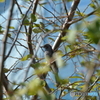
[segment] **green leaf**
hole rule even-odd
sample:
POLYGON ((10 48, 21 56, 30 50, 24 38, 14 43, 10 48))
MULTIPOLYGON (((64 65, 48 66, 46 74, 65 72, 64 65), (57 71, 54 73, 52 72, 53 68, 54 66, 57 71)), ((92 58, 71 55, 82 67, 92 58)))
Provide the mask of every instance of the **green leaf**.
POLYGON ((40 24, 34 24, 33 27, 40 27, 40 24))
POLYGON ((20 96, 26 94, 27 93, 27 89, 25 88, 21 89, 17 89, 17 90, 16 94, 20 96))
POLYGON ((27 55, 20 59, 22 61, 29 60, 27 59, 32 57, 32 55, 30 54, 28 55, 27 55))
POLYGON ((0 0, 0 2, 5 2, 5 0, 0 0))
POLYGON ((36 94, 39 90, 41 90, 44 85, 44 81, 43 81, 38 78, 36 79, 35 79, 29 82, 29 84, 27 86, 28 95, 32 95, 36 94))
POLYGON ((40 22, 41 29, 42 28, 46 27, 45 26, 44 23, 40 22))
POLYGON ((36 68, 40 67, 41 64, 39 63, 34 63, 36 64, 31 64, 31 67, 36 68))
POLYGON ((53 40, 51 41, 56 41, 54 39, 49 37, 48 39, 53 40))
POLYGON ((60 78, 56 80, 58 80, 58 81, 61 85, 69 83, 69 79, 62 79, 60 78))
POLYGON ((100 19, 98 19, 95 21, 89 26, 88 26, 87 30, 88 29, 87 33, 89 34, 89 38, 96 44, 98 44, 98 43, 100 39, 100 19))
POLYGON ((41 3, 38 5, 42 6, 48 3, 46 2, 42 2, 44 3, 41 3))
POLYGON ((82 84, 86 82, 85 81, 77 81, 72 84, 79 85, 81 82, 82 84))
POLYGON ((66 41, 68 37, 67 34, 65 37, 64 35, 61 39, 61 40, 66 41))
POLYGON ((5 74, 6 73, 11 70, 8 70, 10 69, 5 68, 3 68, 5 74))
POLYGON ((11 37, 11 34, 9 33, 6 35, 9 37, 11 37))
POLYGON ((37 20, 36 16, 33 14, 31 14, 31 18, 32 22, 36 22, 37 20))
POLYGON ((61 97, 63 97, 68 93, 65 91, 63 91, 61 95, 61 97))
POLYGON ((83 73, 79 73, 77 74, 83 77, 85 77, 83 73))
POLYGON ((75 43, 76 38, 77 34, 77 30, 75 29, 69 31, 67 36, 68 36, 67 40, 69 41, 67 42, 74 43, 75 43))
POLYGON ((28 26, 29 24, 29 20, 27 19, 25 19, 23 23, 24 25, 28 26))
POLYGON ((94 14, 95 15, 98 17, 100 17, 100 6, 94 14))
POLYGON ((78 76, 72 76, 69 78, 79 78, 84 79, 82 77, 78 76))
POLYGON ((43 31, 42 30, 38 28, 37 28, 33 29, 34 34, 35 33, 39 33, 43 31))
POLYGON ((0 24, 0 32, 2 30, 2 26, 0 24))
POLYGON ((67 0, 67 2, 72 2, 74 0, 67 0))
POLYGON ((51 32, 53 33, 60 32, 62 30, 56 29, 51 32))
POLYGON ((1 35, 4 31, 1 29, 3 28, 0 24, 0 33, 1 35))
POLYGON ((90 7, 92 7, 94 9, 98 8, 92 3, 91 2, 90 7))
POLYGON ((80 16, 85 16, 85 14, 78 11, 75 12, 80 16))
POLYGON ((52 30, 46 29, 44 30, 47 32, 51 31, 52 30))
POLYGON ((8 27, 11 29, 16 29, 12 26, 8 27))

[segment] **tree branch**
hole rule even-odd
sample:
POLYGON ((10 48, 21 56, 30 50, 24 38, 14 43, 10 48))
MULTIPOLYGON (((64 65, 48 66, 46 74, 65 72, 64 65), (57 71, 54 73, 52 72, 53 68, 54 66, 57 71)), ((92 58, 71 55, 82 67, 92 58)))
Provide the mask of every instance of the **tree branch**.
POLYGON ((1 54, 2 54, 0 64, 0 100, 3 100, 3 87, 2 86, 4 85, 7 92, 8 92, 8 80, 7 80, 5 75, 4 74, 3 67, 4 69, 4 59, 6 51, 6 47, 7 37, 9 31, 9 27, 11 23, 11 19, 13 12, 14 4, 14 0, 12 0, 11 3, 11 7, 10 8, 8 20, 7 25, 4 36, 2 41, 2 45, 1 54))
POLYGON ((26 13, 23 18, 20 26, 19 27, 17 34, 16 32, 16 37, 15 38, 9 51, 6 57, 5 56, 5 61, 7 58, 10 54, 12 50, 12 48, 13 48, 18 37, 21 29, 23 25, 23 23, 27 15, 27 14, 29 11, 32 5, 33 4, 31 4, 27 11, 26 12, 26 13))
MULTIPOLYGON (((27 40, 29 52, 29 54, 34 55, 33 49, 32 46, 31 38, 32 34, 32 27, 30 27, 34 24, 33 23, 31 18, 29 29, 28 28, 29 32, 28 31, 29 34, 27 36, 27 40)), ((34 3, 32 14, 34 14, 35 16, 37 6, 39 1, 40 0, 34 0, 36 1, 32 2, 32 6, 34 3)), ((30 67, 30 65, 29 65, 25 75, 24 80, 25 80, 29 71, 30 67)), ((35 60, 33 56, 32 61, 34 64, 35 62, 35 60)))
POLYGON ((68 18, 66 18, 65 22, 62 27, 63 32, 62 30, 61 34, 60 32, 57 38, 54 43, 53 48, 54 50, 58 48, 62 41, 61 38, 66 35, 66 32, 63 30, 67 30, 69 27, 71 25, 67 23, 72 20, 74 16, 75 10, 76 10, 78 5, 80 1, 81 0, 74 0, 72 4, 71 9, 68 14, 68 18))
MULTIPOLYGON (((31 55, 34 55, 32 46, 31 39, 32 31, 32 27, 30 27, 34 24, 33 23, 31 18, 29 29, 29 33, 28 31, 29 34, 27 36, 28 45, 29 51, 31 55)), ((34 4, 32 14, 34 14, 35 16, 37 6, 39 1, 40 0, 35 0, 33 4, 34 4)))

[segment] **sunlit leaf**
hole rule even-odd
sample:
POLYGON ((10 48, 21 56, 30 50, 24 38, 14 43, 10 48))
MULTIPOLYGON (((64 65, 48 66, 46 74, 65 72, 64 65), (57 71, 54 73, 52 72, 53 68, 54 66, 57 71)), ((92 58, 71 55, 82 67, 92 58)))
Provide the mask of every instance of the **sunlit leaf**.
POLYGON ((17 90, 16 95, 17 93, 20 97, 21 96, 27 93, 27 88, 25 88, 17 90))
POLYGON ((86 81, 76 81, 72 84, 78 84, 78 86, 81 82, 82 84, 86 81))
POLYGON ((69 78, 79 78, 84 79, 82 77, 78 76, 72 76, 69 78))
POLYGON ((92 7, 94 9, 98 8, 92 3, 91 2, 90 7, 92 7))
POLYGON ((50 94, 45 91, 41 90, 43 91, 40 90, 38 93, 38 94, 41 98, 41 100, 55 100, 55 95, 52 93, 50 94))
POLYGON ((61 39, 61 40, 66 41, 68 36, 63 36, 61 39))
POLYGON ((77 11, 75 12, 80 16, 85 16, 85 14, 81 12, 77 11))
POLYGON ((45 26, 44 23, 40 22, 41 29, 42 28, 46 27, 45 26))
POLYGON ((36 68, 40 67, 41 64, 39 63, 34 63, 36 64, 31 64, 31 67, 36 68))
POLYGON ((33 27, 40 27, 40 24, 34 24, 33 27))
POLYGON ((51 32, 53 33, 60 32, 62 30, 56 29, 51 32))
POLYGON ((34 34, 35 33, 39 33, 43 31, 42 30, 38 28, 37 28, 33 29, 34 34))
POLYGON ((5 2, 5 0, 0 0, 0 2, 5 2))
POLYGON ((83 77, 85 77, 83 73, 79 73, 77 74, 83 77))
POLYGON ((69 83, 69 79, 63 79, 59 78, 59 83, 62 85, 69 83))
POLYGON ((65 91, 63 91, 61 95, 62 98, 64 96, 68 93, 65 91))
POLYGON ((29 60, 27 59, 32 57, 33 56, 29 54, 30 55, 27 55, 20 59, 22 61, 29 60))
POLYGON ((43 80, 41 80, 38 78, 33 80, 28 83, 26 88, 27 88, 28 95, 32 95, 36 94, 39 90, 41 90, 44 85, 45 84, 43 80))
MULTIPOLYGON (((50 69, 50 67, 48 66, 41 66, 43 67, 39 67, 38 69, 35 69, 35 74, 37 75, 41 75, 47 73, 50 69)), ((38 67, 38 66, 37 65, 37 67, 38 67)))
POLYGON ((63 56, 62 52, 58 51, 56 53, 55 52, 53 56, 56 61, 57 66, 59 67, 63 67, 64 65, 63 59, 62 58, 62 54, 63 56))
POLYGON ((99 17, 100 17, 100 6, 94 14, 95 15, 99 17))
POLYGON ((16 29, 12 26, 8 27, 11 29, 16 29))
POLYGON ((74 43, 76 38, 77 32, 77 30, 75 29, 71 30, 70 30, 67 35, 67 41, 71 43, 74 43))

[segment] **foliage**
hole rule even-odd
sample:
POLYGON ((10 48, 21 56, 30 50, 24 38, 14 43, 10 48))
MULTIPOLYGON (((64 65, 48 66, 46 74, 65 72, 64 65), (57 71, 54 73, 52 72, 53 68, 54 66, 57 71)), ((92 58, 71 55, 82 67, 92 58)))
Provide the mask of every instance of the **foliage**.
POLYGON ((4 2, 6 0, 0 0, 0 2, 4 2))
MULTIPOLYGON (((0 39, 2 47, 0 48, 3 53, 1 53, 2 57, 1 64, 1 69, 7 77, 7 79, 10 84, 6 84, 9 88, 7 90, 3 82, 5 80, 1 78, 0 79, 2 82, 1 87, 3 85, 7 91, 7 95, 4 90, 3 99, 8 100, 39 100, 55 100, 56 97, 58 100, 67 99, 77 98, 79 100, 83 100, 81 99, 87 100, 86 98, 93 100, 97 100, 96 96, 87 95, 83 96, 85 92, 86 93, 91 93, 94 91, 98 96, 100 88, 99 89, 100 81, 100 72, 99 67, 100 65, 99 60, 100 56, 99 52, 100 38, 100 6, 99 8, 100 1, 96 0, 89 0, 91 1, 88 5, 86 0, 83 1, 86 2, 84 9, 80 7, 81 0, 53 0, 53 2, 45 1, 31 0, 24 0, 21 7, 19 0, 16 0, 15 6, 17 7, 18 15, 15 13, 16 9, 13 9, 13 13, 10 17, 6 16, 3 22, 0 22, 0 39), (49 60, 49 64, 44 58, 43 53, 45 52, 41 48, 44 42, 51 44, 55 52, 52 58, 46 60, 49 60), (59 69, 59 76, 51 71, 50 66, 55 60, 59 69), (50 88, 51 92, 49 92, 44 88, 48 85, 50 88), (9 23, 7 28, 5 24, 9 21, 13 23, 9 23), (81 95, 77 94, 77 92, 84 93, 81 95), (71 94, 72 97, 68 95, 71 94), (4 50, 2 49, 4 46, 4 50), (70 93, 73 92, 74 94, 70 93), (77 7, 75 8, 72 7, 77 7)), ((2 16, 0 14, 1 19, 3 17, 3 13, 2 16)), ((0 75, 3 76, 1 72, 0 71, 0 75)))

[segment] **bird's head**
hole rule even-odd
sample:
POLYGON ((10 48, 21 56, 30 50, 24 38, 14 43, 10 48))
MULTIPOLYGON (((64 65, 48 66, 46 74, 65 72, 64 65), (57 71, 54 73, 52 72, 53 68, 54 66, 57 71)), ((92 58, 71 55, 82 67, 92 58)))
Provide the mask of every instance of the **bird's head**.
POLYGON ((40 46, 43 48, 47 51, 53 50, 52 49, 51 45, 47 44, 43 45, 45 46, 40 46))

